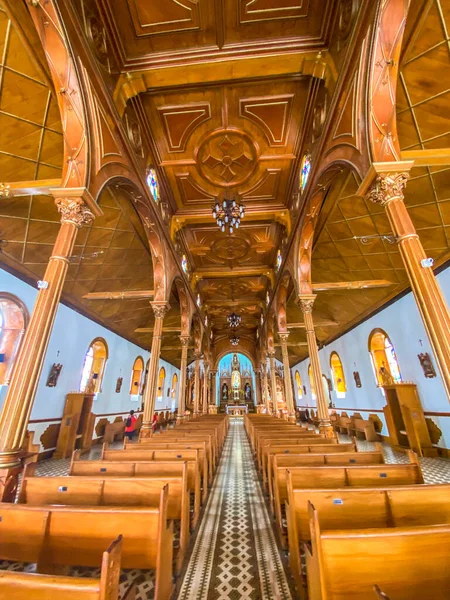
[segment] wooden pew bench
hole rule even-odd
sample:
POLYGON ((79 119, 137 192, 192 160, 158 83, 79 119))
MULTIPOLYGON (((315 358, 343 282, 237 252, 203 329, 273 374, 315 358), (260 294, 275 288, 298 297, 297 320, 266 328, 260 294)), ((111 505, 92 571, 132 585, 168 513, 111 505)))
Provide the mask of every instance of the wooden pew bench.
POLYGON ((378 585, 391 600, 448 600, 450 587, 450 525, 444 525, 359 529, 348 531, 331 531, 321 529, 320 515, 310 504, 311 549, 305 545, 309 600, 366 600, 374 597, 374 586, 378 585))
POLYGON ((179 534, 179 547, 174 551, 178 573, 182 565, 189 544, 190 516, 189 494, 187 484, 187 463, 184 463, 181 476, 165 476, 143 478, 135 477, 126 480, 112 477, 102 478, 77 476, 61 477, 35 477, 31 475, 30 469, 26 469, 21 486, 18 503, 32 505, 71 505, 137 507, 158 507, 160 502, 161 489, 168 484, 168 494, 167 519, 175 521, 176 529, 179 534))
POLYGON ((169 477, 182 477, 187 464, 187 485, 188 491, 193 500, 192 513, 192 525, 195 529, 198 522, 201 506, 201 491, 199 466, 197 460, 183 460, 179 459, 167 461, 154 460, 150 461, 108 461, 80 460, 76 450, 73 455, 69 471, 69 476, 78 476, 104 478, 108 477, 125 478, 137 477, 141 478, 148 477, 160 478, 169 477))
POLYGON ((310 540, 309 503, 313 504, 320 516, 321 528, 328 530, 345 530, 405 526, 450 524, 450 484, 402 486, 377 488, 345 488, 329 490, 311 489, 293 489, 288 481, 288 500, 286 504, 287 530, 288 534, 290 567, 298 586, 301 586, 300 577, 301 570, 300 549, 302 545, 310 540))
POLYGON ((261 442, 259 456, 257 457, 258 463, 258 468, 261 472, 263 480, 267 481, 268 471, 268 458, 274 449, 283 448, 291 448, 295 446, 299 448, 303 448, 317 446, 329 448, 330 446, 334 447, 338 445, 338 442, 336 438, 331 438, 327 439, 323 437, 315 436, 307 436, 303 437, 277 438, 268 439, 261 442))
POLYGON ((274 454, 270 455, 271 463, 269 486, 270 505, 274 508, 274 490, 275 486, 279 485, 278 478, 286 478, 286 469, 295 467, 308 466, 319 466, 317 467, 329 466, 381 465, 385 463, 384 456, 381 450, 370 452, 348 452, 316 454, 274 454))
MULTIPOLYGON (((146 440, 153 440, 152 439, 168 441, 172 438, 179 440, 184 438, 185 441, 198 439, 206 441, 210 447, 215 465, 221 452, 222 446, 218 432, 210 429, 206 430, 202 429, 187 430, 182 428, 176 427, 175 429, 165 432, 159 436, 160 435, 154 435, 146 440)), ((140 443, 147 443, 145 438, 140 440, 140 443)))
MULTIPOLYGON (((118 537, 103 554, 101 562, 101 568, 99 577, 78 577, 59 575, 51 575, 0 569, 0 598, 11 600, 56 600, 64 596, 64 600, 119 600, 119 583, 122 546, 122 536, 118 537)), ((127 591, 125 600, 135 600, 135 588, 134 583, 127 591)), ((35 555, 35 562, 39 561, 39 556, 35 555)), ((33 558, 29 554, 27 558, 33 558)), ((4 555, 1 549, 0 554, 4 555)), ((15 568, 20 565, 14 565, 15 568)))
POLYGON ((121 420, 111 423, 107 423, 105 426, 103 436, 103 443, 111 443, 117 439, 123 439, 124 435, 125 425, 125 420, 121 420))
POLYGON ((39 572, 50 573, 61 567, 73 566, 82 567, 98 567, 101 563, 105 547, 108 547, 115 535, 123 533, 123 539, 121 567, 154 571, 155 598, 159 600, 167 600, 172 592, 172 528, 167 526, 167 511, 168 491, 166 487, 161 490, 160 506, 148 508, 78 506, 34 506, 0 503, 0 559, 27 562, 37 562, 39 572))
POLYGON ((180 448, 176 450, 162 449, 158 447, 146 446, 141 448, 133 446, 129 447, 125 450, 103 450, 101 460, 120 462, 126 461, 130 462, 167 461, 177 460, 190 461, 196 461, 201 478, 202 490, 202 501, 205 502, 208 494, 208 461, 204 449, 180 448))
POLYGON ((410 459, 415 462, 408 464, 361 465, 353 466, 305 466, 285 468, 279 467, 277 473, 273 477, 273 498, 276 521, 281 541, 285 543, 283 520, 284 505, 288 498, 288 485, 295 489, 331 489, 349 487, 382 487, 400 485, 424 484, 422 471, 416 455, 410 451, 410 459))

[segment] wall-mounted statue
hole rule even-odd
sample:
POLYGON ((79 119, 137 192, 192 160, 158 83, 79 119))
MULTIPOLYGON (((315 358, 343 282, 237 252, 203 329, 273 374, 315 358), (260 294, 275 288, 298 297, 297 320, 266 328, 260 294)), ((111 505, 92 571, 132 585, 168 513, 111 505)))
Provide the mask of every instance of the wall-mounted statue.
POLYGON ((62 368, 63 365, 58 363, 58 364, 54 363, 51 368, 46 384, 47 387, 56 387, 59 376, 61 372, 62 368))
POLYGON ((228 387, 226 383, 224 383, 222 387, 222 400, 224 401, 228 401, 228 396, 229 398, 228 391, 228 387))
POLYGON ((247 382, 244 389, 244 396, 245 402, 251 402, 251 398, 252 392, 250 384, 247 382))
POLYGON ((433 378, 437 376, 435 369, 430 356, 428 353, 419 353, 418 357, 425 376, 427 378, 433 378))

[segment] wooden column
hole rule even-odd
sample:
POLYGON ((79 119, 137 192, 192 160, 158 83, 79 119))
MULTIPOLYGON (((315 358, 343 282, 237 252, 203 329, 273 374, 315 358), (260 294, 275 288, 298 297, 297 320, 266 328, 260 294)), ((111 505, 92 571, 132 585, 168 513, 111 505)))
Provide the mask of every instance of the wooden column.
POLYGON ((319 420, 319 429, 321 433, 325 433, 327 437, 334 437, 334 434, 329 417, 328 404, 324 391, 322 379, 322 372, 314 327, 312 314, 313 306, 316 296, 312 294, 305 295, 301 294, 298 298, 299 303, 303 314, 308 347, 309 356, 311 365, 313 379, 316 390, 317 408, 319 420))
POLYGON ((265 356, 262 363, 263 375, 263 388, 264 402, 266 406, 266 412, 267 414, 271 414, 270 404, 269 399, 268 378, 267 373, 268 368, 267 365, 267 359, 265 356))
POLYGON ((194 416, 199 416, 200 412, 200 359, 201 355, 197 352, 195 355, 194 379, 194 416))
POLYGON ((296 421, 295 409, 294 405, 292 383, 287 342, 289 337, 289 332, 278 332, 278 336, 280 340, 282 352, 284 376, 285 395, 288 413, 288 417, 289 421, 294 422, 296 421))
POLYGON ((275 415, 278 416, 277 395, 276 377, 275 364, 275 352, 268 352, 269 359, 270 365, 270 374, 271 384, 272 396, 271 394, 272 402, 272 410, 275 415))
POLYGON ((26 432, 45 355, 55 319, 64 282, 78 231, 85 224, 90 224, 94 216, 81 197, 57 197, 55 201, 61 216, 61 224, 55 244, 38 293, 29 324, 20 347, 0 417, 0 500, 13 501, 21 468, 20 451, 26 432))
POLYGON ((203 390, 203 405, 202 410, 203 414, 208 414, 208 398, 209 376, 209 363, 205 361, 204 362, 204 367, 203 390))
POLYGON ((256 388, 255 392, 256 400, 256 404, 257 406, 262 404, 262 387, 261 374, 261 370, 259 369, 255 369, 255 380, 256 388))
POLYGON ((427 257, 405 205, 403 191, 409 176, 409 172, 387 172, 379 174, 366 197, 370 200, 384 206, 393 232, 396 236, 399 248, 417 305, 431 344, 449 401, 450 401, 450 314, 448 306, 432 269, 420 263, 427 257))
POLYGON ((147 383, 143 399, 144 405, 143 424, 141 429, 140 436, 144 438, 150 437, 152 432, 152 423, 156 398, 158 383, 158 373, 161 345, 162 332, 164 317, 170 309, 170 305, 166 302, 162 301, 155 301, 150 303, 152 307, 155 317, 151 350, 147 383))
POLYGON ((187 359, 188 349, 190 338, 186 335, 180 336, 181 350, 180 378, 177 420, 177 421, 182 422, 184 419, 184 415, 186 408, 186 387, 187 365, 187 359))
POLYGON ((217 370, 212 370, 210 371, 211 377, 211 404, 217 406, 217 389, 216 382, 217 370))

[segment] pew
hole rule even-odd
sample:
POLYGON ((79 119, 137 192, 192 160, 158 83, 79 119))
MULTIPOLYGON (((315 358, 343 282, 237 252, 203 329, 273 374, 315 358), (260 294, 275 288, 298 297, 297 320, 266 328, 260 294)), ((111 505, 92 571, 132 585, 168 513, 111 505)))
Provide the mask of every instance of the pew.
POLYGON ((169 520, 179 521, 180 536, 178 553, 176 555, 177 571, 181 568, 188 545, 189 539, 189 513, 190 509, 187 482, 187 463, 184 463, 181 476, 172 476, 168 475, 142 478, 135 477, 125 480, 111 477, 105 478, 75 476, 55 477, 34 477, 34 470, 27 468, 24 473, 18 500, 18 504, 38 505, 69 505, 137 507, 137 506, 158 507, 162 488, 168 484, 168 495, 167 516, 169 520))
POLYGON ((111 423, 108 422, 105 426, 103 436, 103 443, 112 443, 116 438, 123 439, 124 432, 125 428, 125 420, 121 420, 111 423))
POLYGON ((307 466, 344 466, 385 464, 384 456, 381 450, 370 452, 352 452, 321 454, 272 454, 270 463, 269 494, 271 506, 274 506, 274 488, 278 483, 278 477, 286 477, 285 469, 294 467, 307 466))
POLYGON ((193 495, 194 499, 193 516, 193 527, 196 527, 200 513, 201 503, 201 493, 200 476, 197 462, 193 460, 151 461, 136 462, 130 461, 123 462, 109 461, 79 460, 79 451, 75 451, 72 457, 72 461, 69 470, 69 476, 78 476, 104 478, 107 477, 124 477, 128 478, 135 477, 153 477, 157 478, 168 477, 182 477, 185 466, 187 464, 187 485, 189 493, 193 495))
MULTIPOLYGON (((62 597, 66 600, 119 600, 119 583, 122 546, 122 536, 119 536, 102 555, 100 577, 96 578, 75 577, 24 572, 0 570, 0 597, 10 600, 22 600, 26 598, 32 600, 56 600, 62 597)), ((124 600, 135 600, 135 586, 134 584, 127 590, 124 600)), ((4 549, 0 549, 0 554, 4 560, 6 554, 4 549)), ((39 559, 39 555, 35 555, 36 563, 39 559)))
POLYGON ((287 441, 271 440, 270 443, 263 446, 262 450, 260 470, 262 471, 263 481, 266 482, 269 477, 270 463, 272 455, 277 454, 295 454, 316 453, 320 454, 333 453, 356 452, 358 451, 356 443, 347 443, 337 444, 334 438, 330 441, 322 438, 316 439, 309 439, 291 440, 287 441))
POLYGON ((349 487, 380 487, 402 485, 424 484, 424 480, 419 461, 415 453, 409 450, 410 464, 359 465, 353 466, 321 466, 313 467, 309 466, 291 467, 287 469, 283 467, 279 467, 273 476, 273 499, 276 521, 281 541, 284 546, 282 510, 288 497, 288 485, 295 489, 331 489, 349 487))
POLYGON ((429 526, 404 526, 389 528, 356 529, 349 531, 330 531, 322 528, 319 512, 310 503, 309 507, 311 548, 305 544, 309 600, 366 600, 374 596, 373 588, 376 584, 391 600, 448 600, 450 587, 450 526, 446 524, 429 526))
POLYGON ((256 458, 259 469, 262 469, 263 465, 263 457, 265 449, 266 448, 274 446, 278 446, 287 444, 292 445, 296 444, 299 445, 323 445, 327 446, 334 445, 338 445, 338 441, 337 438, 325 438, 317 434, 315 434, 306 436, 277 436, 265 437, 259 440, 257 447, 256 458))
POLYGON ((172 552, 173 538, 172 527, 167 527, 167 512, 168 490, 166 485, 161 491, 159 507, 147 507, 50 506, 34 506, 5 503, 0 503, 0 557, 9 560, 25 562, 37 562, 39 571, 50 573, 57 567, 64 566, 98 567, 101 562, 105 546, 118 534, 123 534, 122 559, 121 564, 122 568, 130 568, 155 570, 155 598, 159 600, 167 600, 172 592, 172 552))
POLYGON ((293 489, 288 478, 288 499, 286 503, 286 512, 289 549, 289 559, 291 570, 299 587, 301 586, 301 574, 300 546, 309 541, 310 531, 308 506, 310 501, 319 513, 322 528, 328 530, 339 530, 366 529, 378 527, 387 527, 450 524, 450 484, 401 486, 377 488, 345 488, 329 490, 313 489, 293 489))
POLYGON ((141 448, 133 446, 123 450, 103 450, 101 460, 122 462, 126 461, 133 462, 164 461, 180 460, 185 461, 196 461, 203 484, 202 490, 202 499, 205 503, 208 492, 208 462, 206 458, 205 453, 198 449, 188 449, 170 450, 148 447, 141 448))

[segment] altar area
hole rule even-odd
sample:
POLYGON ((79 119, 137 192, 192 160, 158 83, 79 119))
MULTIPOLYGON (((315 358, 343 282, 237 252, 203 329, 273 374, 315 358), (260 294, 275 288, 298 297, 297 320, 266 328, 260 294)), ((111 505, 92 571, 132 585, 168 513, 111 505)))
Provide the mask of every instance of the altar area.
POLYGON ((245 403, 245 405, 226 405, 226 413, 230 416, 243 416, 243 415, 248 413, 248 407, 245 403))

